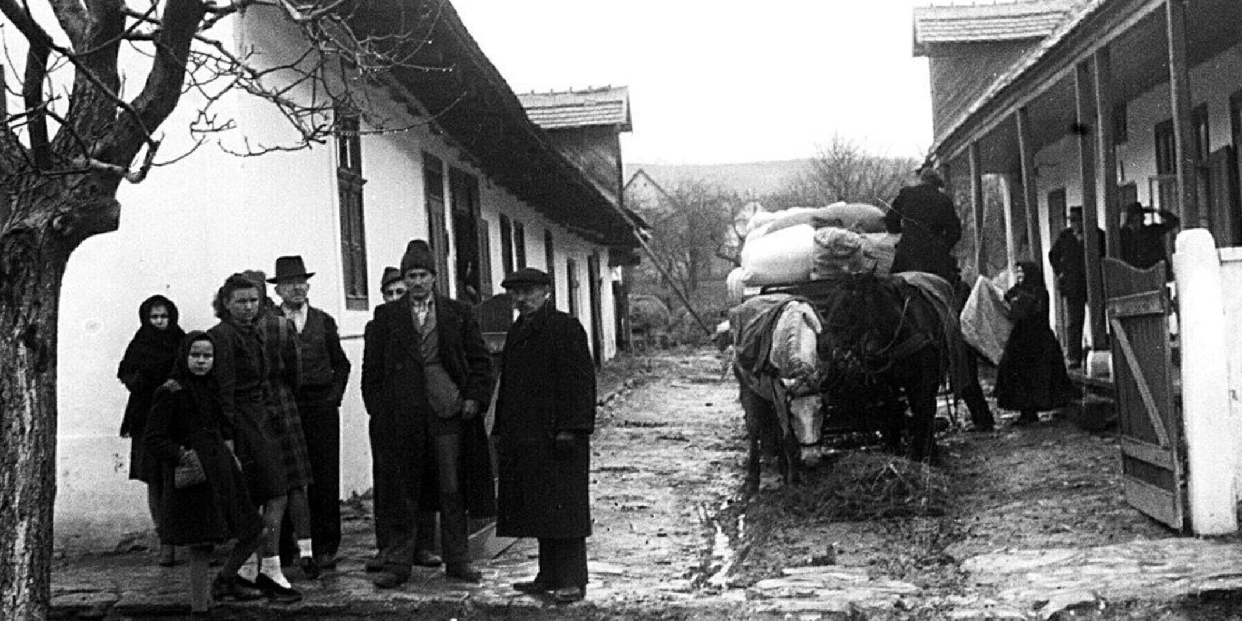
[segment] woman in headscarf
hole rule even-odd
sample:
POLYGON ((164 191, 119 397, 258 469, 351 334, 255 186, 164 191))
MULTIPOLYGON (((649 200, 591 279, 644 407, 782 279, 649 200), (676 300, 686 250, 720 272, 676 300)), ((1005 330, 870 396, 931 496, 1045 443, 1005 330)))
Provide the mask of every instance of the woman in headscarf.
POLYGON ((249 495, 233 449, 233 427, 222 411, 214 364, 216 347, 213 338, 205 332, 194 331, 182 341, 171 378, 156 390, 143 443, 158 468, 159 475, 163 482, 158 532, 163 545, 191 545, 190 584, 191 608, 194 613, 206 612, 209 606, 206 575, 213 545, 233 539, 237 542, 211 585, 210 596, 219 602, 261 598, 262 592, 253 584, 237 576, 237 570, 259 544, 263 524, 258 512, 249 495), (178 465, 195 459, 200 463, 205 481, 177 489, 175 472, 178 465))
MULTIPOLYGON (((142 302, 139 309, 140 327, 130 342, 118 367, 117 376, 130 393, 120 430, 121 438, 131 438, 129 479, 141 481, 147 485, 148 505, 154 524, 159 527, 159 500, 161 493, 157 465, 146 453, 142 440, 154 392, 166 381, 173 369, 179 345, 185 333, 178 324, 179 316, 178 309, 172 301, 161 295, 153 295, 142 302)), ((175 563, 175 546, 163 545, 160 550, 159 565, 170 566, 175 563)))
POLYGON ((1038 412, 1062 408, 1079 394, 1067 375, 1060 346, 1049 325, 1049 297, 1040 267, 1033 262, 1023 261, 1016 264, 1015 283, 1005 294, 1013 327, 1000 361, 994 394, 1000 408, 1021 412, 1016 424, 1024 425, 1039 422, 1038 412))

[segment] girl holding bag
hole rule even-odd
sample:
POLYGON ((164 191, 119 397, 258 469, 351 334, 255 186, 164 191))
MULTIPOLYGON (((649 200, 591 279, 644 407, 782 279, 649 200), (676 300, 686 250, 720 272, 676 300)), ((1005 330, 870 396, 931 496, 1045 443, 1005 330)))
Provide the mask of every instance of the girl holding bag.
POLYGON ((171 378, 156 390, 144 437, 144 446, 158 462, 163 485, 158 530, 162 545, 191 545, 191 611, 197 615, 208 611, 207 567, 213 545, 235 538, 237 542, 210 587, 210 596, 217 601, 239 601, 259 598, 263 594, 254 584, 237 576, 238 568, 259 545, 263 524, 257 509, 252 502, 232 447, 232 427, 222 413, 218 388, 213 370, 216 345, 213 336, 197 330, 183 339, 171 378))

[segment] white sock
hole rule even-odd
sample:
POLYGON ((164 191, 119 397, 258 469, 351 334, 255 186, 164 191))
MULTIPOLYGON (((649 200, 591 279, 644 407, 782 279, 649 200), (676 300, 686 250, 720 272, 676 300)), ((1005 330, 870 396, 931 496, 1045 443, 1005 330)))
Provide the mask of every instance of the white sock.
POLYGON ((291 585, 282 572, 279 555, 268 557, 262 558, 260 571, 278 585, 284 588, 291 588, 291 585))
POLYGON ((256 579, 258 572, 258 559, 257 554, 251 554, 239 569, 238 572, 238 576, 252 582, 256 579))
POLYGON ((300 557, 303 558, 312 557, 313 555, 312 538, 305 538, 303 539, 298 539, 297 542, 300 557))

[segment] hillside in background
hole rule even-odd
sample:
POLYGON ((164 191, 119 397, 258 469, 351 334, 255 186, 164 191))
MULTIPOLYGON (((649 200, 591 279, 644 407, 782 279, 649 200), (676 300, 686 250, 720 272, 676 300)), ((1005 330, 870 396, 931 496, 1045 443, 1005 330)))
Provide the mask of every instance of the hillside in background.
POLYGON ((682 183, 701 181, 729 192, 736 192, 744 196, 761 196, 777 191, 809 169, 810 159, 707 165, 678 165, 631 163, 624 164, 625 178, 627 182, 637 170, 642 169, 669 192, 682 183))

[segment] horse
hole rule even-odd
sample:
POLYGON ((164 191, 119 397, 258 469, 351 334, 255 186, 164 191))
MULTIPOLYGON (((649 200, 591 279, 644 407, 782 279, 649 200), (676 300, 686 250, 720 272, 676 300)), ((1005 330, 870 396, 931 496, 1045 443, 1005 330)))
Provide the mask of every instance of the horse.
POLYGON ((814 308, 808 302, 789 295, 771 294, 753 297, 730 311, 729 323, 734 353, 732 368, 739 385, 739 397, 744 411, 748 442, 746 486, 751 490, 758 489, 761 471, 761 447, 777 455, 778 469, 787 485, 801 480, 801 447, 818 443, 822 424, 822 409, 819 388, 822 364, 818 356, 818 337, 822 324, 814 308))
POLYGON ((902 429, 908 431, 909 457, 916 461, 938 461, 934 425, 937 395, 947 371, 956 393, 965 385, 965 351, 955 310, 955 290, 945 279, 921 271, 884 276, 866 273, 841 276, 816 302, 824 319, 820 357, 827 361, 823 387, 828 403, 879 404, 878 415, 887 417, 881 426, 890 448, 898 448, 902 429), (910 416, 907 428, 904 409, 909 408, 910 416))

